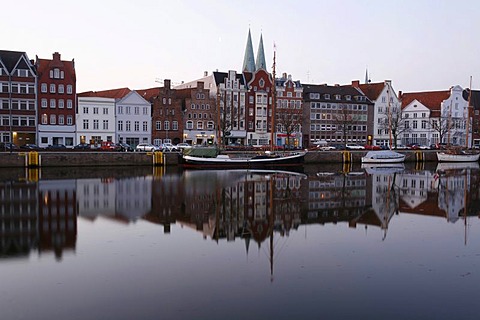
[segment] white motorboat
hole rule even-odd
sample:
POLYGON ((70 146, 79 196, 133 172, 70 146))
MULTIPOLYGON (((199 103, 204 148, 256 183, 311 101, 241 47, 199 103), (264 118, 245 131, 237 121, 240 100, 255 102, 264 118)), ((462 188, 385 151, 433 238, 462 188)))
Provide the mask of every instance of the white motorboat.
POLYGON ((480 154, 456 153, 441 152, 437 152, 437 158, 439 162, 475 162, 479 161, 480 155, 480 154))
POLYGON ((362 163, 400 163, 404 162, 405 158, 405 155, 389 150, 381 150, 377 151, 369 151, 365 156, 361 158, 362 163))

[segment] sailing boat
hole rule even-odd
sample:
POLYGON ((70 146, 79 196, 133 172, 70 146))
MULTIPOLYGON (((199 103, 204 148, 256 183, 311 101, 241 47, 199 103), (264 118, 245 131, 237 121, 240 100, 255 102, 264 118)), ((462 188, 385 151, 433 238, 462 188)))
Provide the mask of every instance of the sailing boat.
POLYGON ((274 50, 273 67, 273 79, 272 90, 273 96, 272 100, 271 131, 271 150, 260 154, 256 153, 248 153, 240 155, 236 154, 220 154, 216 148, 195 148, 185 149, 178 162, 184 167, 197 168, 215 168, 219 167, 230 168, 265 168, 282 166, 297 166, 303 164, 307 151, 281 152, 273 152, 274 146, 273 147, 275 124, 274 126, 276 105, 275 90, 275 57, 276 52, 274 50))
MULTIPOLYGON (((466 149, 464 150, 457 148, 451 148, 445 152, 437 152, 437 158, 439 162, 475 162, 479 161, 480 155, 479 153, 469 153, 467 152, 469 145, 469 135, 470 127, 469 129, 470 121, 470 107, 472 87, 472 79, 470 76, 470 87, 468 101, 467 109, 466 130, 466 149)), ((451 105, 450 108, 449 121, 451 117, 451 105)))

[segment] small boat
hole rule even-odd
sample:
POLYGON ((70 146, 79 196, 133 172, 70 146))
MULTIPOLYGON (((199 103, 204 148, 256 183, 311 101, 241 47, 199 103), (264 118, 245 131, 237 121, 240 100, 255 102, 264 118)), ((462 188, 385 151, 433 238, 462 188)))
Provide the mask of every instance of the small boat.
POLYGON ((437 158, 439 162, 475 162, 479 161, 480 156, 480 152, 479 154, 470 154, 462 152, 451 153, 449 152, 437 152, 437 158))
POLYGON ((200 168, 216 168, 220 167, 229 168, 261 168, 291 166, 295 166, 303 164, 306 151, 277 153, 267 151, 261 154, 232 155, 228 154, 219 154, 212 148, 206 153, 199 148, 192 148, 181 155, 180 163, 183 167, 200 168))
POLYGON ((405 155, 389 150, 382 150, 380 151, 369 151, 365 156, 361 158, 361 162, 364 163, 399 163, 404 162, 405 156, 405 155))

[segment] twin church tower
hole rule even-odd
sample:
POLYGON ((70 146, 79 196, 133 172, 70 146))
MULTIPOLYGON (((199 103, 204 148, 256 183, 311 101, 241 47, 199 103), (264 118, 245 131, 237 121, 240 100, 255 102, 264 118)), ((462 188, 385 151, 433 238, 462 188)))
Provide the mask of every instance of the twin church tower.
POLYGON ((260 38, 259 47, 258 46, 257 57, 255 61, 254 55, 250 30, 249 29, 243 64, 242 71, 252 72, 252 73, 260 69, 267 70, 263 42, 263 38, 261 34, 260 38))

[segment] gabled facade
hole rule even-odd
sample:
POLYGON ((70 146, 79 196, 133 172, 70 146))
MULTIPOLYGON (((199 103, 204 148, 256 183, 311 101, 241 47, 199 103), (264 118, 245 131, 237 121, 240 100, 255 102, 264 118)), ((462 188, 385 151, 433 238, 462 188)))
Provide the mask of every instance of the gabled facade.
POLYGON ((25 52, 10 51, 0 50, 0 142, 12 142, 17 145, 32 144, 37 144, 36 130, 37 121, 37 79, 35 67, 25 52))
POLYGON ((177 96, 183 100, 184 109, 184 119, 185 127, 183 133, 183 141, 195 145, 212 145, 217 143, 216 126, 217 121, 216 118, 218 114, 215 106, 216 102, 214 98, 211 97, 210 90, 205 88, 203 82, 198 81, 195 87, 177 90, 177 96))
POLYGON ((303 89, 300 81, 293 81, 291 76, 284 73, 281 78, 275 79, 276 101, 275 107, 276 139, 275 145, 280 146, 284 146, 288 144, 295 147, 302 147, 303 145, 302 141, 303 103, 303 89), (286 136, 290 134, 290 138, 286 136))
POLYGON ((151 118, 151 104, 135 91, 130 91, 129 93, 120 98, 116 99, 117 142, 121 142, 126 143, 133 147, 134 147, 140 143, 151 143, 151 125, 152 127, 151 118))
POLYGON ((143 98, 150 102, 152 107, 151 112, 152 115, 151 128, 152 133, 151 140, 154 145, 160 145, 163 143, 168 143, 177 144, 184 141, 183 129, 184 131, 182 100, 177 98, 176 91, 175 89, 171 88, 171 81, 165 78, 163 87, 154 88, 137 91, 143 98))
MULTIPOLYGON (((389 116, 395 115, 401 112, 401 104, 393 88, 390 80, 386 80, 382 83, 369 83, 368 81, 364 84, 360 84, 358 80, 356 81, 352 81, 352 86, 353 86, 359 89, 374 103, 373 110, 373 122, 372 120, 373 127, 372 131, 373 135, 371 142, 373 145, 386 146, 390 145, 394 146, 395 142, 389 140, 394 139, 391 134, 391 127, 389 124, 389 116)), ((401 143, 398 140, 397 143, 401 143)))
POLYGON ((321 141, 325 141, 329 143, 357 143, 362 145, 366 144, 372 134, 373 124, 373 103, 358 89, 350 85, 344 86, 336 85, 332 86, 324 85, 302 84, 303 88, 304 106, 303 110, 304 120, 304 135, 309 137, 304 143, 304 147, 310 147, 316 142, 321 141))
POLYGON ((416 99, 415 99, 402 109, 404 130, 401 136, 401 144, 406 145, 413 144, 428 145, 439 142, 438 137, 439 133, 434 132, 431 128, 431 120, 435 121, 431 116, 431 112, 429 108, 416 99))
POLYGON ((469 101, 469 112, 472 118, 470 125, 472 129, 473 147, 480 148, 480 90, 472 90, 470 95, 470 89, 464 89, 463 96, 464 100, 469 101))
POLYGON ((88 144, 98 146, 100 146, 102 141, 109 141, 116 142, 115 121, 115 99, 97 96, 92 92, 78 93, 78 105, 76 117, 76 143, 88 144))
POLYGON ((52 60, 36 58, 36 64, 38 79, 38 86, 37 90, 38 94, 38 145, 41 147, 47 147, 48 145, 61 144, 71 147, 76 143, 75 136, 76 100, 76 77, 74 60, 70 61, 62 61, 59 52, 54 52, 52 60))

